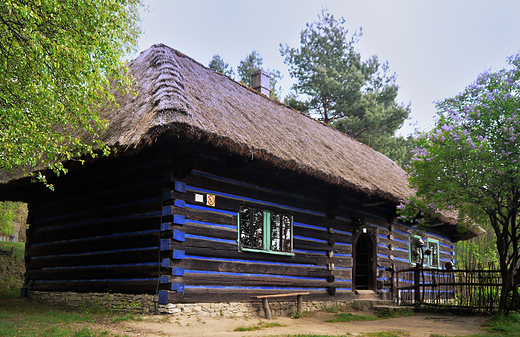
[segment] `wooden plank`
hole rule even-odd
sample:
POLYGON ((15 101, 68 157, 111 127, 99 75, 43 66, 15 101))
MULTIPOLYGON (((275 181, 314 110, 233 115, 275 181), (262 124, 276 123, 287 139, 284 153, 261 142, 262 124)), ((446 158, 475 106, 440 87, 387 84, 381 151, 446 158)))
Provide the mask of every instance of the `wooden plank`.
POLYGON ((287 261, 287 265, 272 264, 266 263, 242 262, 230 262, 214 260, 193 259, 187 258, 180 264, 187 270, 212 271, 261 274, 271 274, 293 276, 316 277, 326 278, 330 273, 326 267, 293 266, 291 260, 287 261))
POLYGON ((29 246, 26 252, 26 256, 38 256, 79 253, 93 252, 111 250, 128 249, 155 246, 159 245, 160 235, 159 229, 154 232, 142 232, 122 233, 115 236, 94 237, 77 240, 69 240, 33 245, 29 246))
POLYGON ((140 200, 135 202, 121 204, 108 207, 102 207, 85 211, 77 212, 72 211, 72 212, 58 217, 40 218, 32 218, 31 225, 37 228, 48 226, 63 225, 100 219, 142 214, 161 210, 162 204, 161 196, 156 198, 140 200))
POLYGON ((61 226, 47 227, 43 229, 34 229, 30 231, 27 242, 30 244, 40 243, 52 241, 56 241, 76 239, 88 237, 114 234, 126 232, 143 231, 155 229, 159 229, 161 222, 161 216, 149 214, 132 219, 117 220, 113 220, 109 218, 87 223, 82 222, 77 224, 72 224, 66 227, 61 226))
POLYGON ((29 291, 33 290, 48 291, 63 291, 86 292, 96 292, 105 293, 109 292, 114 293, 145 294, 155 294, 157 285, 157 280, 143 281, 124 280, 120 281, 85 281, 81 282, 77 281, 70 281, 66 282, 60 281, 44 281, 36 280, 38 281, 31 282, 25 286, 29 291))
POLYGON ((100 260, 107 264, 137 263, 141 263, 153 261, 157 261, 158 253, 158 245, 155 247, 133 248, 126 250, 116 250, 101 252, 93 252, 81 254, 75 254, 67 256, 60 254, 54 256, 36 257, 27 257, 26 266, 30 268, 41 268, 67 266, 74 266, 91 265, 98 264, 100 260))
POLYGON ((160 265, 157 261, 146 264, 142 263, 131 265, 100 265, 84 266, 62 267, 55 269, 51 269, 47 268, 43 269, 29 269, 26 273, 26 277, 30 279, 66 280, 97 279, 110 279, 127 278, 131 279, 138 278, 143 278, 158 277, 160 272, 160 265))
POLYGON ((32 208, 31 213, 34 219, 42 219, 65 215, 69 213, 80 212, 93 209, 102 208, 153 198, 161 195, 161 179, 156 179, 152 181, 139 181, 131 180, 127 181, 125 185, 111 189, 103 186, 98 190, 88 193, 82 190, 71 193, 62 200, 57 197, 52 196, 45 201, 40 202, 38 208, 32 208))
POLYGON ((266 298, 285 297, 296 296, 304 295, 308 295, 311 293, 307 292, 296 292, 294 293, 275 294, 267 295, 263 295, 251 296, 251 298, 259 298, 257 299, 266 298))
POLYGON ((176 283, 181 282, 187 285, 227 286, 241 286, 246 287, 250 286, 259 287, 293 287, 297 288, 302 287, 327 287, 335 284, 329 282, 325 279, 313 278, 302 278, 258 276, 252 276, 251 274, 239 275, 235 272, 233 276, 231 273, 219 274, 197 273, 190 272, 185 274, 183 277, 171 276, 167 276, 169 280, 169 283, 176 283))

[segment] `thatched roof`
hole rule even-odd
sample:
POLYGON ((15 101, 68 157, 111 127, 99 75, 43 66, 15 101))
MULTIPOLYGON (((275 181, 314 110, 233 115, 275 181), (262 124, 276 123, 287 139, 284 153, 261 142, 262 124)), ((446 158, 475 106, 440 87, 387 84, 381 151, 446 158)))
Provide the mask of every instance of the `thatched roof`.
MULTIPOLYGON (((129 71, 138 82, 137 95, 129 94, 123 97, 116 97, 120 109, 107 109, 101 113, 109 122, 108 129, 99 136, 108 144, 123 149, 140 149, 151 144, 163 134, 170 133, 195 140, 203 140, 230 153, 259 159, 270 165, 308 175, 334 185, 345 187, 365 194, 370 197, 376 197, 395 202, 411 193, 404 171, 395 163, 384 155, 340 132, 236 82, 228 77, 204 66, 183 54, 167 46, 161 44, 152 46, 129 64, 129 71)), ((3 176, 0 183, 5 183, 20 175, 3 176)))
POLYGON ((119 101, 120 107, 118 111, 105 111, 103 116, 111 122, 102 139, 112 146, 137 147, 151 143, 162 134, 169 132, 195 139, 203 139, 231 153, 260 159, 272 165, 310 175, 333 184, 345 186, 367 194, 395 201, 410 194, 404 171, 390 159, 369 147, 309 117, 236 82, 224 75, 207 68, 181 53, 162 44, 153 46, 129 64, 130 72, 139 83, 137 98, 129 95, 119 101))

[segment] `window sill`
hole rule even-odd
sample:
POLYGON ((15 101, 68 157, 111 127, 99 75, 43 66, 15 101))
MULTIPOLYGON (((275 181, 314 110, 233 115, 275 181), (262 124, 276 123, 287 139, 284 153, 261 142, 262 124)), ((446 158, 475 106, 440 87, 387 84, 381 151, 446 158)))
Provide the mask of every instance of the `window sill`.
POLYGON ((275 251, 263 250, 247 248, 240 248, 240 251, 248 252, 263 253, 277 255, 292 256, 296 255, 292 252, 285 252, 275 251))

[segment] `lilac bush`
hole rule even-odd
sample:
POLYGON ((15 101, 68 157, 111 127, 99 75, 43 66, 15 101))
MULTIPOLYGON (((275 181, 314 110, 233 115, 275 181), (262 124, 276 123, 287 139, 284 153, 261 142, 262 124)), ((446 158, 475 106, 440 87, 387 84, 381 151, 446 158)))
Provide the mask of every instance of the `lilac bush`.
POLYGON ((519 249, 520 229, 518 219, 520 204, 520 127, 518 115, 520 115, 520 53, 508 58, 508 68, 496 71, 487 71, 479 75, 476 81, 470 85, 460 94, 436 103, 437 113, 435 127, 430 131, 418 135, 417 143, 409 169, 409 182, 416 192, 397 207, 402 220, 421 226, 427 226, 438 214, 456 214, 458 223, 468 226, 488 221, 495 232, 503 280, 503 289, 500 305, 503 310, 520 310, 518 287, 520 283, 519 249), (447 212, 454 209, 458 212, 447 212))

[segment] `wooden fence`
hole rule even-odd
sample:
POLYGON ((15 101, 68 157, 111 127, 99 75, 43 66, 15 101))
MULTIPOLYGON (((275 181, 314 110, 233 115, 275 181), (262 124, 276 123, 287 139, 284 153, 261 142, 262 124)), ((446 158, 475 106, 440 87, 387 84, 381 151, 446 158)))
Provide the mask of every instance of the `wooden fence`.
POLYGON ((396 298, 398 305, 407 305, 419 303, 426 305, 463 309, 484 312, 492 312, 497 311, 501 288, 501 279, 500 270, 460 270, 452 270, 415 267, 407 269, 393 271, 392 282, 392 293, 396 298))

